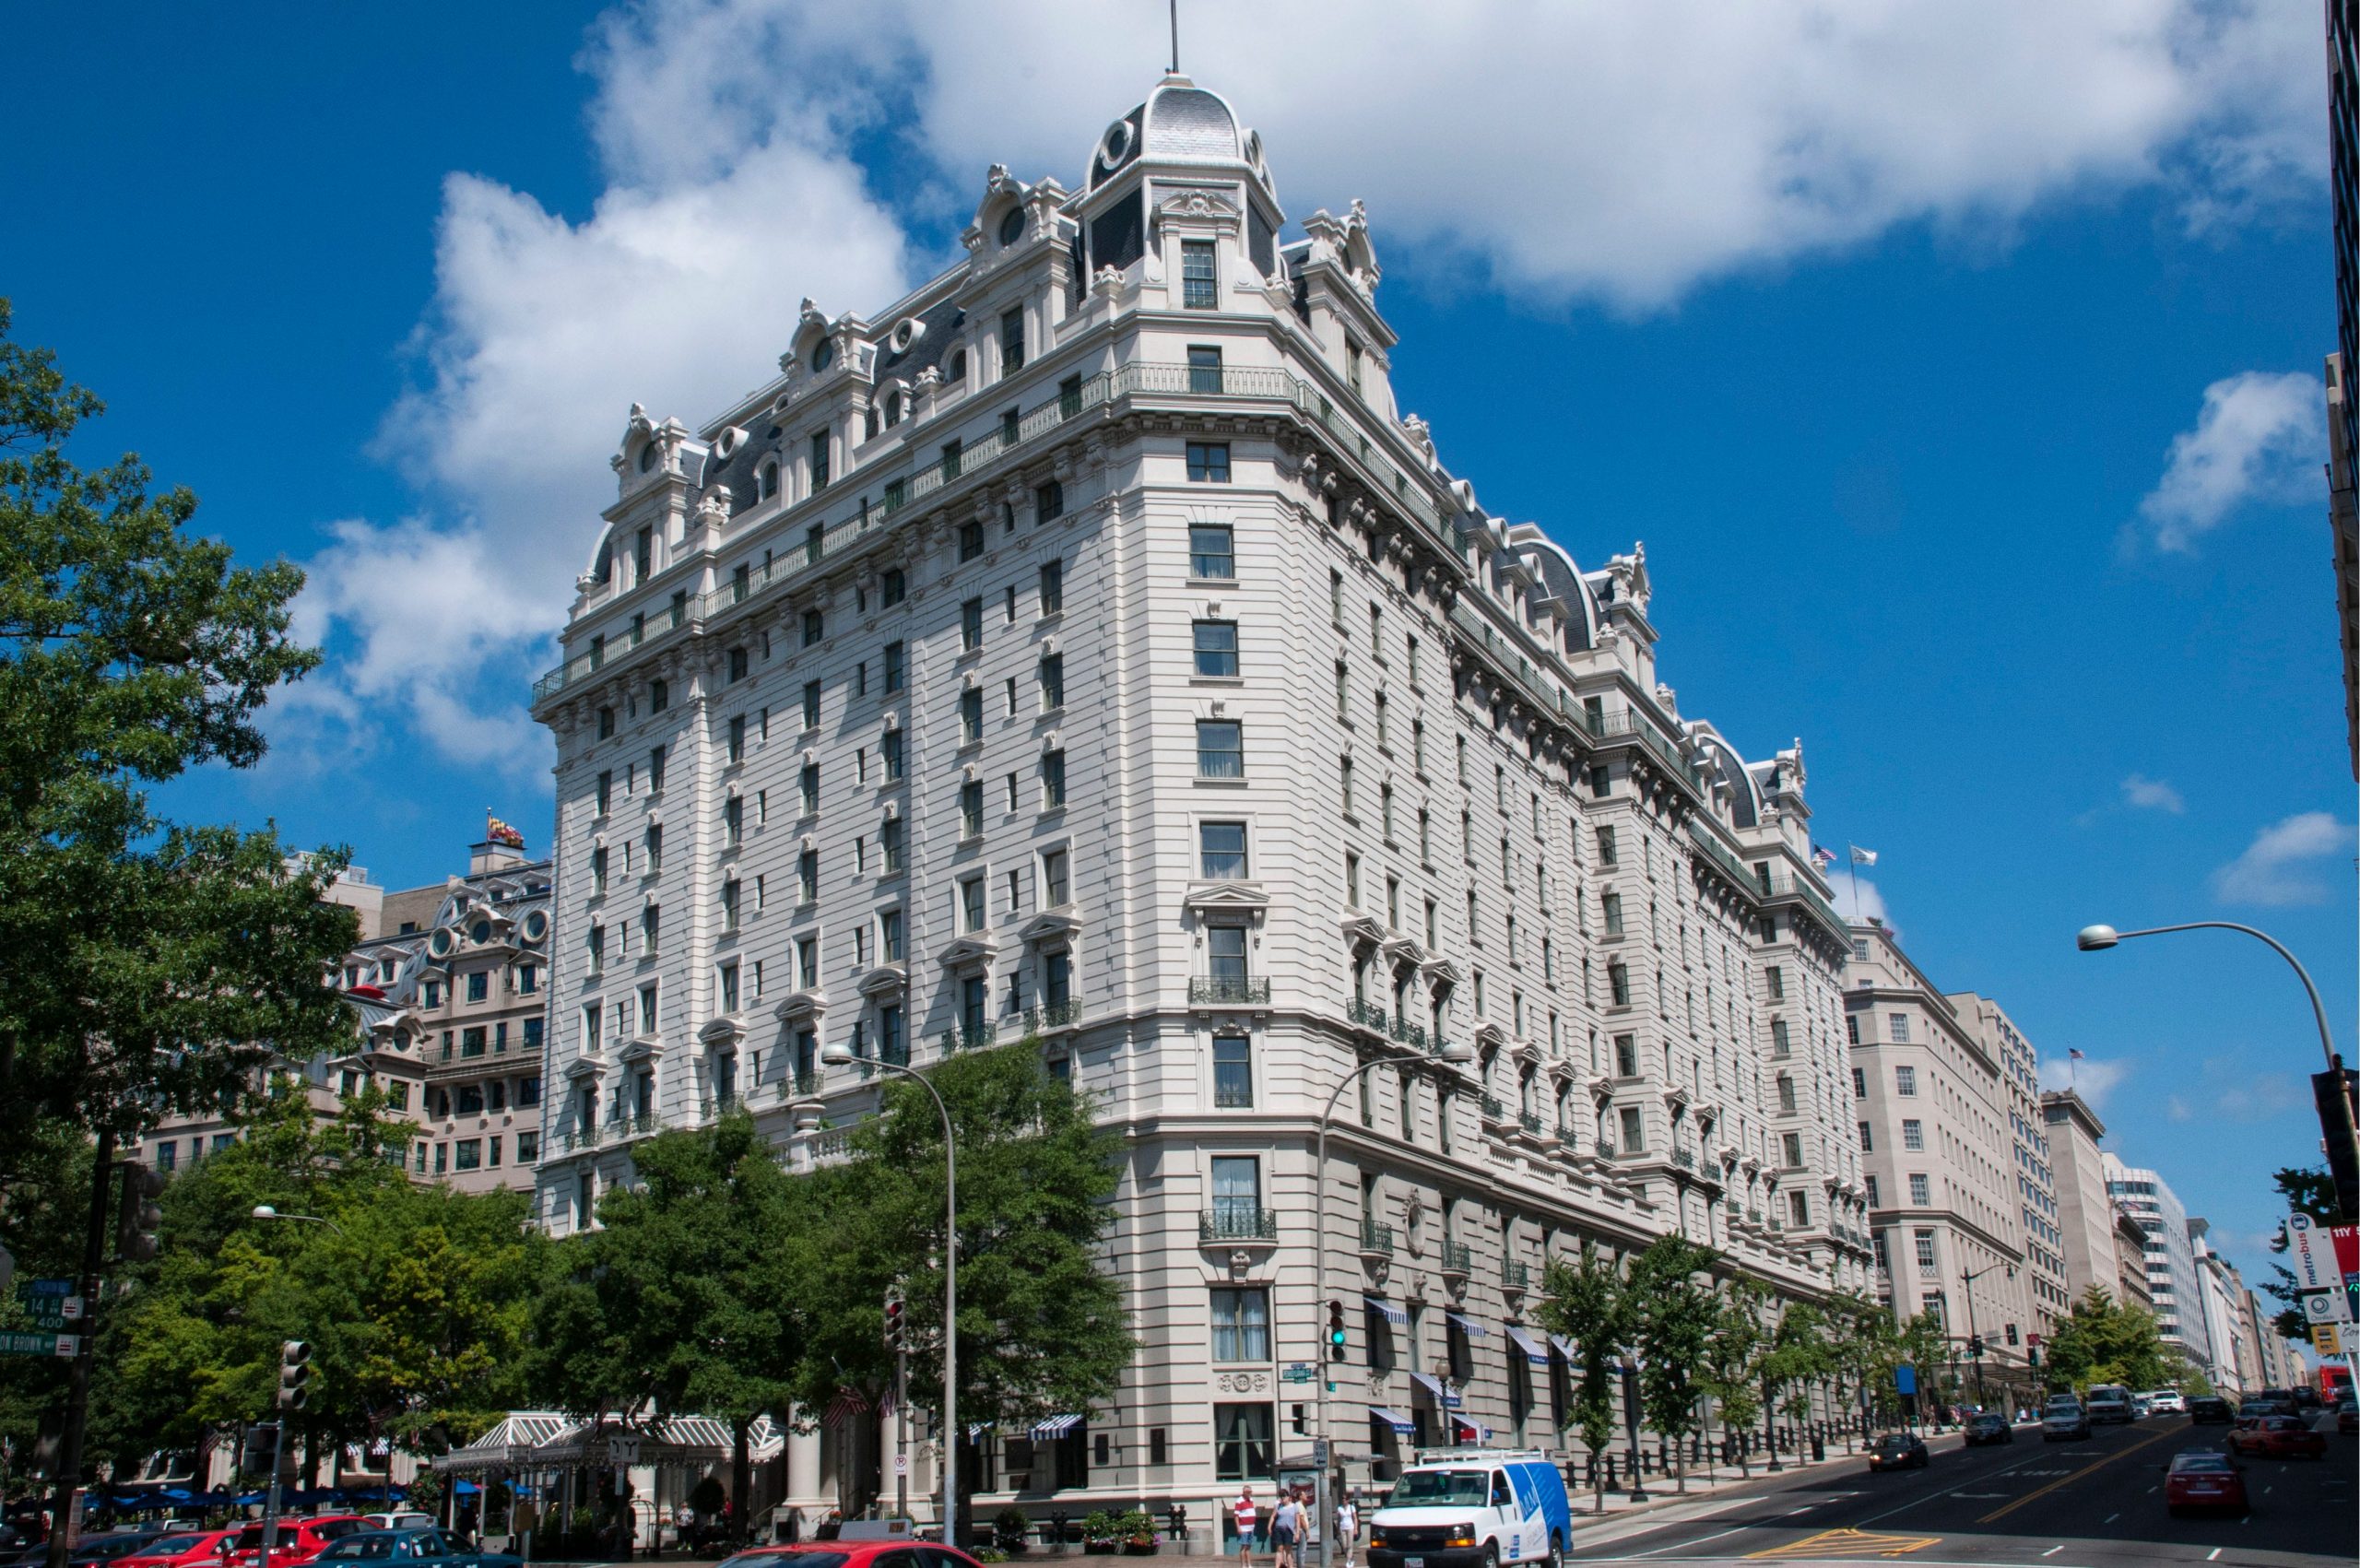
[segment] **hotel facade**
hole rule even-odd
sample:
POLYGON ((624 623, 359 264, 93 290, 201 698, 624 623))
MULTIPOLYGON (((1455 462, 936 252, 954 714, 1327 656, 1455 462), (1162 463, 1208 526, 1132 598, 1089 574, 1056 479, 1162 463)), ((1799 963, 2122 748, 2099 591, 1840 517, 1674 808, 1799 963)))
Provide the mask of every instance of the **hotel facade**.
MULTIPOLYGON (((1183 1502, 1195 1518, 1311 1450, 1314 1391, 1287 1369, 1321 1366, 1326 1301, 1350 1305, 1331 1432, 1347 1464, 1377 1478, 1421 1442, 1555 1443, 1572 1354, 1533 1323, 1542 1262, 1590 1240, 1623 1252, 1682 1232, 1792 1296, 1875 1288, 1840 984, 1850 937, 1812 864, 1800 743, 1752 761, 1660 678, 1646 556, 1637 545, 1585 567, 1540 527, 1492 515, 1393 393, 1375 243, 1359 204, 1288 225, 1261 144, 1221 97, 1174 75, 1105 129, 1075 186, 989 171, 958 265, 870 318, 808 302, 769 383, 694 425, 633 409, 614 457, 619 493, 585 546, 561 664, 533 694, 559 751, 539 1219, 559 1234, 593 1223, 598 1195, 631 1177, 635 1140, 743 1105, 799 1169, 836 1159, 878 1086, 819 1059, 822 1043, 920 1067, 963 1049, 1038 1049, 1123 1136, 1106 1267, 1122 1280, 1141 1350, 1105 1406, 977 1440, 978 1515, 1007 1500, 1183 1502), (1322 1106, 1339 1099, 1327 1171, 1313 1165, 1322 1106)), ((832 1503, 836 1446, 823 1429, 784 1440, 785 1500, 832 1503)))

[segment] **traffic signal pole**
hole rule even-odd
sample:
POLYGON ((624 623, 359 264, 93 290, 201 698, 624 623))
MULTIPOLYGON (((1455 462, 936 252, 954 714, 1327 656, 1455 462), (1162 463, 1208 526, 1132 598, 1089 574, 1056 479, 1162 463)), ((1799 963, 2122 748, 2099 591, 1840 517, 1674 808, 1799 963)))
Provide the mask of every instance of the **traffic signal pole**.
POLYGON ((71 1366, 68 1402, 61 1444, 51 1532, 47 1545, 46 1568, 66 1568, 72 1538, 78 1532, 80 1486, 108 1208, 114 1172, 115 1134, 112 1125, 101 1126, 94 1158, 91 1198, 86 1232, 81 1287, 85 1301, 78 1349, 71 1366))

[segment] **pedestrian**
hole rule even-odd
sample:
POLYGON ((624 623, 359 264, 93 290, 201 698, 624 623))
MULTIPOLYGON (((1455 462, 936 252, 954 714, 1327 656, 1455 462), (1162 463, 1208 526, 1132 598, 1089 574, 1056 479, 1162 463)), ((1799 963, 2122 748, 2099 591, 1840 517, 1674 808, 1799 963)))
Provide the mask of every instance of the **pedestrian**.
POLYGON ((1257 1510, 1249 1486, 1243 1489, 1231 1509, 1233 1524, 1238 1539, 1241 1563, 1251 1563, 1257 1520, 1257 1510))
POLYGON ((1275 1568, 1295 1568, 1296 1561, 1294 1549, 1303 1510, 1293 1492, 1290 1491, 1284 1493, 1272 1516, 1270 1532, 1275 1568))
POLYGON ((1341 1548, 1344 1568, 1352 1568, 1358 1527, 1358 1509, 1352 1496, 1347 1491, 1341 1497, 1335 1509, 1334 1527, 1337 1545, 1341 1548))

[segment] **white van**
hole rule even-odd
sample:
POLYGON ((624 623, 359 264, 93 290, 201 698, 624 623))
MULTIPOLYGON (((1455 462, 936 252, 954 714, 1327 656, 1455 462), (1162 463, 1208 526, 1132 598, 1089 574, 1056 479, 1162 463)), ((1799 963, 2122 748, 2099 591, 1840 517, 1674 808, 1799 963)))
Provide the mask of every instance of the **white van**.
POLYGON ((1415 1464, 1404 1469, 1386 1500, 1369 1518, 1369 1568, 1492 1568, 1524 1561, 1560 1565, 1570 1536, 1570 1508, 1563 1479, 1553 1463, 1538 1451, 1422 1450, 1415 1464))
POLYGON ((2090 1387, 2085 1403, 2087 1415, 2093 1423, 2129 1423, 2136 1419, 2130 1391, 2122 1385, 2100 1385, 2090 1387))

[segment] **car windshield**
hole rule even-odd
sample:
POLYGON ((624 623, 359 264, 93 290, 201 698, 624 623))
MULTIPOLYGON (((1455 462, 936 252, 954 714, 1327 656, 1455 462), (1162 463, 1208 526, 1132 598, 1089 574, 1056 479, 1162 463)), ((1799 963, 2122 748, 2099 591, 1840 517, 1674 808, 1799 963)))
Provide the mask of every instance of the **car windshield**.
POLYGON ((1463 1503, 1482 1507, 1489 1498, 1489 1474, 1481 1470, 1425 1470, 1407 1472, 1398 1480, 1388 1500, 1391 1506, 1412 1506, 1463 1503))
POLYGON ((1906 1433, 1887 1433, 1879 1438, 1877 1446, 1882 1449, 1906 1449, 1914 1445, 1916 1440, 1906 1433))
POLYGON ((196 1534, 169 1535, 158 1539, 146 1549, 148 1552, 160 1555, 173 1555, 192 1550, 202 1545, 206 1538, 196 1534))
POLYGON ((375 1532, 354 1535, 336 1542, 321 1553, 320 1561, 381 1560, 391 1557, 395 1538, 389 1533, 375 1532))

